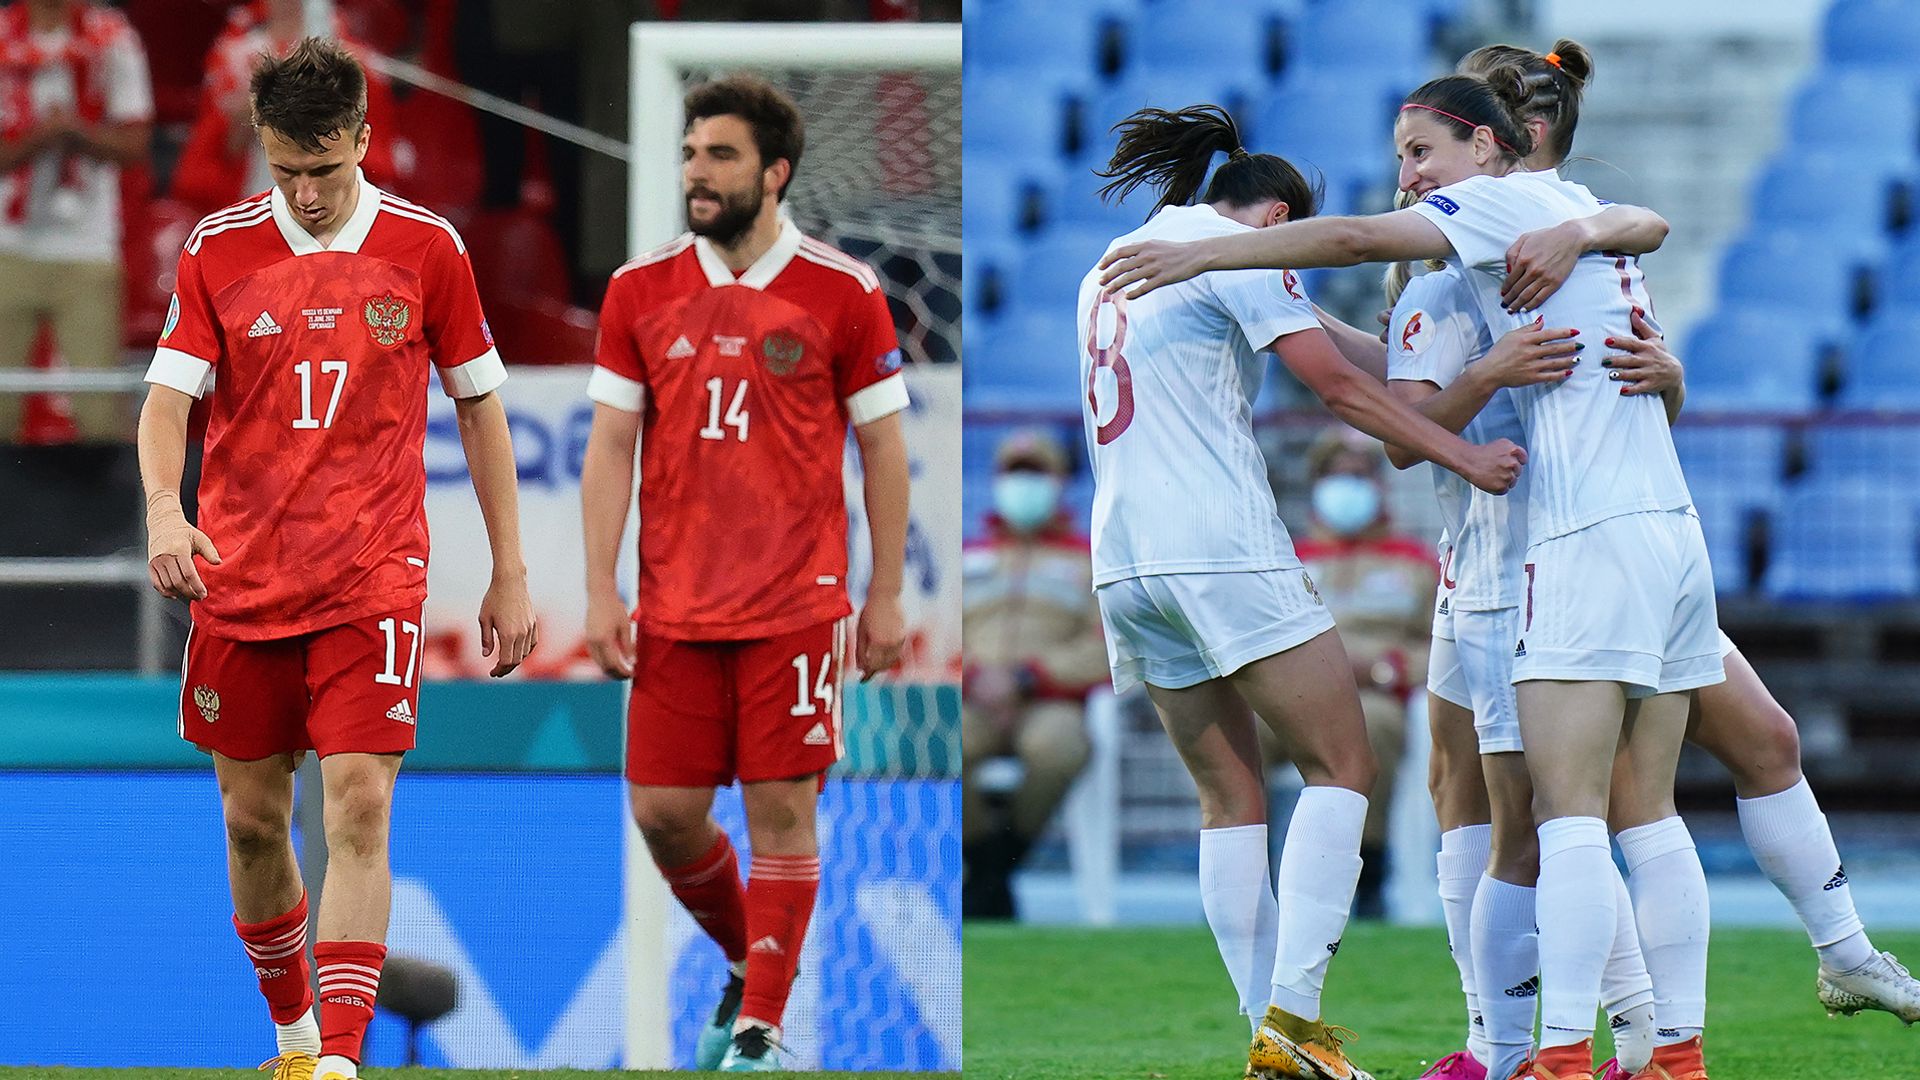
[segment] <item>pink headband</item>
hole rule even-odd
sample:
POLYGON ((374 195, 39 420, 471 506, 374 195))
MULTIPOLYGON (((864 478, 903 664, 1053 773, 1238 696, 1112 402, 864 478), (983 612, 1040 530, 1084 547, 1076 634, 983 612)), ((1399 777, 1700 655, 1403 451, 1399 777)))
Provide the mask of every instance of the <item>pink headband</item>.
MULTIPOLYGON (((1489 125, 1476 124, 1449 112, 1428 105, 1415 103, 1403 104, 1401 111, 1409 109, 1422 109, 1433 112, 1453 120, 1466 126, 1470 129, 1489 125)), ((1500 138, 1495 133, 1494 141, 1509 152, 1519 156, 1519 152, 1500 138)))

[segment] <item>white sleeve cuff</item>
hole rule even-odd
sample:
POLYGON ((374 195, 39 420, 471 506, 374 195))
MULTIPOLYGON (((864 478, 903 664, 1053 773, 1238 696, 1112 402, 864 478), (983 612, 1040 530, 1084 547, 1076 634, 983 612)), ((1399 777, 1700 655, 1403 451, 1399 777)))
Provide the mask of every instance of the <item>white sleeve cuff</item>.
POLYGON ((596 365, 590 376, 587 391, 591 400, 623 411, 637 413, 644 410, 646 388, 643 383, 623 376, 607 368, 596 365))
POLYGON ((168 387, 196 398, 202 397, 212 384, 212 363, 176 349, 161 347, 156 350, 144 379, 145 382, 168 387))
POLYGON ((908 407, 910 400, 903 375, 896 373, 848 396, 845 403, 851 422, 857 427, 883 418, 908 407))
POLYGON ((507 379, 507 372, 496 348, 458 366, 439 369, 442 385, 448 397, 458 399, 478 397, 499 388, 507 379))

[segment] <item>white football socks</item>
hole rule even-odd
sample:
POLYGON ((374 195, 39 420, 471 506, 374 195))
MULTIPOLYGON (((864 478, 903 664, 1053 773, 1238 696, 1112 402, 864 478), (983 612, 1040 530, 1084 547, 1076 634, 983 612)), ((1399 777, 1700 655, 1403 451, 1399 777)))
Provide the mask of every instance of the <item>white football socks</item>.
POLYGON ((1307 1020, 1320 1019, 1320 999, 1327 969, 1346 928, 1361 867, 1359 851, 1368 802, 1366 797, 1348 789, 1331 786, 1309 786, 1302 791, 1290 820, 1277 877, 1279 920, 1278 942, 1272 973, 1271 1004, 1307 1020))
POLYGON ((1265 1012, 1277 942, 1278 908, 1268 870, 1268 825, 1254 824, 1200 831, 1199 872, 1203 910, 1235 989, 1241 1012, 1257 1022, 1265 1012))
POLYGON ((1465 1046, 1478 1062, 1486 1064, 1490 1053, 1482 1008, 1477 993, 1474 972, 1472 924, 1473 900, 1490 855, 1492 828, 1491 824, 1476 824, 1453 829, 1441 834, 1437 865, 1438 894, 1442 904, 1451 954, 1459 972, 1467 1011, 1468 1023, 1465 1046))
POLYGON ((1490 1056, 1481 1061, 1487 1066, 1489 1080, 1505 1080, 1531 1052, 1539 982, 1538 934, 1535 920, 1536 892, 1534 887, 1517 885, 1483 875, 1475 894, 1472 909, 1473 963, 1490 1056))
POLYGON ((321 1036, 314 1010, 311 1006, 302 1016, 287 1025, 275 1024, 277 1046, 280 1054, 305 1053, 318 1056, 321 1049, 321 1036))
POLYGON ((1683 1042, 1703 1033, 1706 1010, 1707 959, 1709 940, 1709 906, 1707 884, 1695 845, 1682 819, 1676 816, 1620 832, 1617 837, 1624 857, 1646 965, 1653 980, 1657 1021, 1656 1046, 1683 1042))
POLYGON ((1738 815, 1745 839, 1759 867, 1791 904, 1829 971, 1847 972, 1872 959, 1876 952, 1853 905, 1848 881, 1827 822, 1805 778, 1793 787, 1773 795, 1737 800, 1738 815))
POLYGON ((1592 1037, 1602 975, 1616 932, 1616 892, 1609 879, 1616 874, 1605 822, 1597 817, 1555 817, 1539 826, 1540 873, 1537 891, 1541 992, 1541 1048, 1572 1045, 1592 1037))
POLYGON ((1602 977, 1601 1007, 1608 1018, 1617 1060, 1629 1074, 1636 1073, 1649 1062, 1655 1045, 1656 1014, 1654 985, 1642 953, 1634 906, 1627 883, 1617 871, 1612 875, 1616 901, 1616 931, 1612 950, 1602 977))

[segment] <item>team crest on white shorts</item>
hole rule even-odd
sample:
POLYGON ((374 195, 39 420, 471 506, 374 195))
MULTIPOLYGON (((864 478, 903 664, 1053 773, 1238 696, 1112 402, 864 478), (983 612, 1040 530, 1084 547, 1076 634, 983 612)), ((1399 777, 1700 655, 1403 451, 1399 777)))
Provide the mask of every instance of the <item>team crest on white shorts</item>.
POLYGON ((1303 587, 1317 605, 1324 606, 1324 601, 1308 573, 1303 569, 1301 575, 1303 587))

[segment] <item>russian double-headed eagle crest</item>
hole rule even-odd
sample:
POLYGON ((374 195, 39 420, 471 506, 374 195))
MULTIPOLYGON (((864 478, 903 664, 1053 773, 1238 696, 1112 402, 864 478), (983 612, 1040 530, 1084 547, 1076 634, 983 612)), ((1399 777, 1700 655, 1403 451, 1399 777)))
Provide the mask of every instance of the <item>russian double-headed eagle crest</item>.
POLYGON ((411 306, 406 302, 388 294, 383 296, 370 298, 365 301, 363 315, 370 334, 374 341, 383 347, 392 348, 405 340, 407 330, 411 322, 411 306))
POLYGON ((213 723, 217 721, 220 709, 220 699, 218 693, 205 685, 195 686, 193 693, 193 700, 204 720, 209 723, 213 723))
POLYGON ((782 332, 775 332, 767 335, 760 344, 765 367, 775 376, 785 376, 796 369, 804 356, 804 344, 798 337, 782 332))

